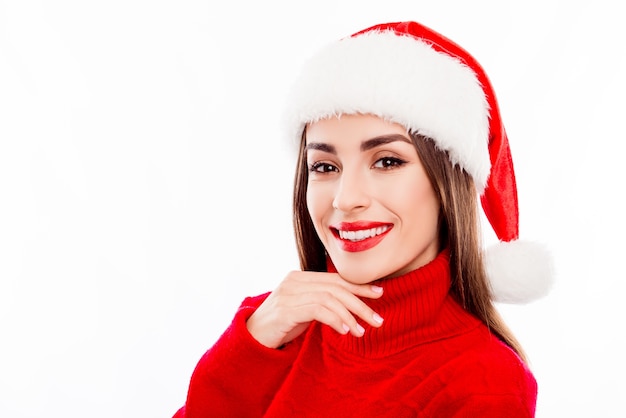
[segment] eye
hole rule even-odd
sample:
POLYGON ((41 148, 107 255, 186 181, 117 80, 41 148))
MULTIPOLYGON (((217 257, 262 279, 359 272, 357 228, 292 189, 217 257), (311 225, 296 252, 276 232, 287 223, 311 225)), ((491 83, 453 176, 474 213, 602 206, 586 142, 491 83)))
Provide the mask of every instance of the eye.
POLYGON ((375 168, 382 169, 384 170, 391 169, 402 166, 406 163, 406 161, 393 157, 384 157, 379 159, 373 164, 374 169, 375 168))
POLYGON ((309 167, 309 171, 313 173, 323 173, 336 172, 339 170, 333 165, 328 163, 322 162, 315 162, 317 163, 310 164, 309 167))

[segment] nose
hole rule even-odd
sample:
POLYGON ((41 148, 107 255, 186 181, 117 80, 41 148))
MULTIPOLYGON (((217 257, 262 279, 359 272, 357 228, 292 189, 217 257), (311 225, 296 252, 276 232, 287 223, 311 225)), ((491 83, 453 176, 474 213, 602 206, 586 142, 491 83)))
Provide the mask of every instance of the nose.
POLYGON ((333 208, 346 213, 362 210, 368 207, 370 203, 370 197, 367 191, 367 183, 366 176, 357 170, 345 170, 345 166, 339 181, 337 187, 333 201, 333 208))

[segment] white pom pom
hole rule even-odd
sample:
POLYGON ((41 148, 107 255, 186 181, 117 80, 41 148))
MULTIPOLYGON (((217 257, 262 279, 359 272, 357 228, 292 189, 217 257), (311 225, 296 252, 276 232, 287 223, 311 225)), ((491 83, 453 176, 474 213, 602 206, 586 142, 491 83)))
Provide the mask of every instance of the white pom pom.
POLYGON ((485 265, 495 301, 503 303, 520 304, 531 302, 544 296, 548 293, 553 283, 553 269, 552 256, 544 246, 534 242, 518 241, 500 242, 488 248, 485 253, 485 265))

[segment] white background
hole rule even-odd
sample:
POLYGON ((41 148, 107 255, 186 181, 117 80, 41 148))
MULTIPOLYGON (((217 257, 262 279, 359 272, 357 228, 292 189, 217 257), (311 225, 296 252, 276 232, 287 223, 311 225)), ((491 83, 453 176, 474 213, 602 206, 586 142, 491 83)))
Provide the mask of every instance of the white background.
POLYGON ((296 2, 260 1, 47 1, 0 1, 0 417, 169 417, 184 403, 188 379, 198 359, 229 323, 242 297, 272 289, 297 262, 291 229, 290 206, 294 160, 285 147, 280 118, 287 89, 303 60, 325 43, 379 22, 418 19, 469 49, 487 70, 498 94, 515 161, 519 187, 522 238, 548 243, 555 255, 557 282, 550 296, 529 305, 500 307, 527 351, 540 386, 537 417, 625 417, 624 309, 624 164, 620 155, 624 140, 626 52, 622 40, 626 35, 617 1, 336 1, 296 2))

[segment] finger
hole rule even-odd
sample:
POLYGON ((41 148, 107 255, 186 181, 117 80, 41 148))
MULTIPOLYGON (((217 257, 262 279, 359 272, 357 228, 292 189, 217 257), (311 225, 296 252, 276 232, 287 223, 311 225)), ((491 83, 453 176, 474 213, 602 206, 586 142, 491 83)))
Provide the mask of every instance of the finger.
POLYGON ((306 272, 304 275, 296 276, 297 279, 306 281, 328 283, 338 285, 355 295, 367 298, 374 299, 381 297, 383 293, 383 288, 379 285, 369 283, 363 284, 357 284, 349 282, 344 279, 337 273, 311 272, 306 272))
POLYGON ((341 294, 337 296, 343 305, 352 315, 357 317, 374 327, 379 327, 383 324, 384 320, 378 313, 371 308, 363 301, 351 294, 348 296, 341 294))
MULTIPOLYGON (((334 273, 300 272, 292 272, 287 279, 281 284, 279 292, 285 297, 284 301, 294 309, 309 304, 325 306, 328 310, 334 312, 342 318, 345 324, 349 327, 353 334, 362 334, 362 329, 356 321, 356 316, 374 327, 382 326, 383 318, 375 312, 362 300, 358 296, 374 298, 380 297, 383 293, 382 287, 368 284, 360 285, 349 283, 334 273)), ((338 325, 330 320, 325 319, 328 324, 339 330, 338 325)), ((314 318, 299 318, 303 322, 314 318)))
POLYGON ((330 290, 327 288, 323 288, 315 292, 309 293, 306 297, 311 304, 323 306, 340 317, 345 324, 349 327, 353 334, 358 334, 362 335, 363 329, 357 322, 357 317, 374 327, 380 327, 383 322, 383 318, 365 303, 353 294, 346 290, 341 288, 335 288, 330 290))
POLYGON ((365 329, 359 324, 355 318, 337 299, 325 301, 324 304, 313 303, 301 308, 300 313, 332 328, 337 332, 343 335, 350 333, 356 337, 360 337, 364 335, 365 329))

